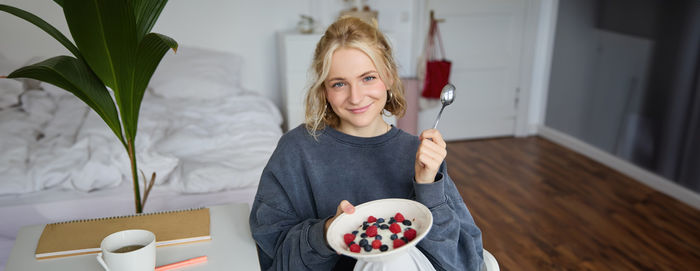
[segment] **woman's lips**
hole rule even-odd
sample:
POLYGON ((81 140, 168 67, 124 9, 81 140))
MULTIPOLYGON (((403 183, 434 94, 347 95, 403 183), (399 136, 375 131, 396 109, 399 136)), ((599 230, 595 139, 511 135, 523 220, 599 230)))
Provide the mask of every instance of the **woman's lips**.
POLYGON ((352 109, 350 109, 348 110, 355 114, 359 114, 364 112, 368 110, 370 107, 371 105, 371 104, 364 107, 352 109))

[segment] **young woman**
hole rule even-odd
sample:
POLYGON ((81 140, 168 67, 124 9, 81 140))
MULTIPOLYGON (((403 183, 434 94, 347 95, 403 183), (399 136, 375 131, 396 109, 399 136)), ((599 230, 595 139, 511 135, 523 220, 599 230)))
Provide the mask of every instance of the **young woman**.
POLYGON ((329 27, 317 45, 312 65, 316 78, 306 97, 306 123, 290 131, 283 136, 263 172, 250 216, 250 225, 257 247, 262 270, 327 270, 352 268, 355 260, 339 255, 328 246, 325 233, 331 222, 343 212, 354 213, 353 205, 384 198, 408 198, 422 203, 432 211, 434 222, 430 231, 417 247, 437 270, 479 270, 483 264, 481 233, 447 172, 445 164, 446 145, 439 131, 432 129, 423 131, 418 138, 386 123, 381 116, 385 112, 401 117, 406 109, 403 90, 389 44, 381 32, 374 26, 355 18, 341 18, 329 27))

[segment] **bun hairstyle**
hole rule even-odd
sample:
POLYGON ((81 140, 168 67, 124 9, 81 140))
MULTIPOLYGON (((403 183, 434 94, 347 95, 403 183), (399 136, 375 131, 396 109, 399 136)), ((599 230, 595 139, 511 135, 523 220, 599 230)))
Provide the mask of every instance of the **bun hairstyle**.
POLYGON ((323 129, 326 126, 337 127, 340 122, 339 118, 328 104, 326 99, 324 82, 328 77, 333 53, 337 50, 343 48, 352 48, 364 52, 371 60, 376 68, 380 78, 388 88, 388 96, 384 111, 399 118, 404 115, 406 107, 403 85, 400 80, 390 44, 379 29, 376 20, 372 20, 371 24, 354 17, 345 16, 340 18, 328 27, 325 33, 316 46, 311 67, 313 74, 313 83, 307 91, 305 105, 305 125, 308 131, 316 138, 316 131, 323 129))

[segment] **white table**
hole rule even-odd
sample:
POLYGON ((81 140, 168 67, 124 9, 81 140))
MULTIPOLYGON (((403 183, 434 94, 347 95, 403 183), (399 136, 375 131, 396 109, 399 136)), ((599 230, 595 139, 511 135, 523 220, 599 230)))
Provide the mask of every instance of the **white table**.
MULTIPOLYGON (((184 271, 209 270, 260 270, 255 243, 251 235, 249 225, 249 208, 247 204, 229 204, 210 207, 211 219, 211 241, 157 248, 156 262, 158 266, 204 255, 208 257, 207 263, 199 264, 180 269, 184 271)), ((39 237, 43 231, 44 225, 21 227, 6 266, 6 271, 17 271, 46 270, 57 271, 92 270, 99 271, 103 270, 96 260, 94 254, 53 259, 35 260, 35 250, 39 237)))

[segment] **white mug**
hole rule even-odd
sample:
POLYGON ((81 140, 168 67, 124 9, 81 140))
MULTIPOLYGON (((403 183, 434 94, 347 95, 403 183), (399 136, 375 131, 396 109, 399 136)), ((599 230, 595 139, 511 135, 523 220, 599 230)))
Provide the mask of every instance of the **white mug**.
POLYGON ((155 236, 151 231, 135 229, 137 230, 126 230, 113 233, 103 239, 101 243, 101 252, 97 256, 97 260, 106 271, 153 271, 155 268, 155 258, 156 254, 155 247, 155 236))

